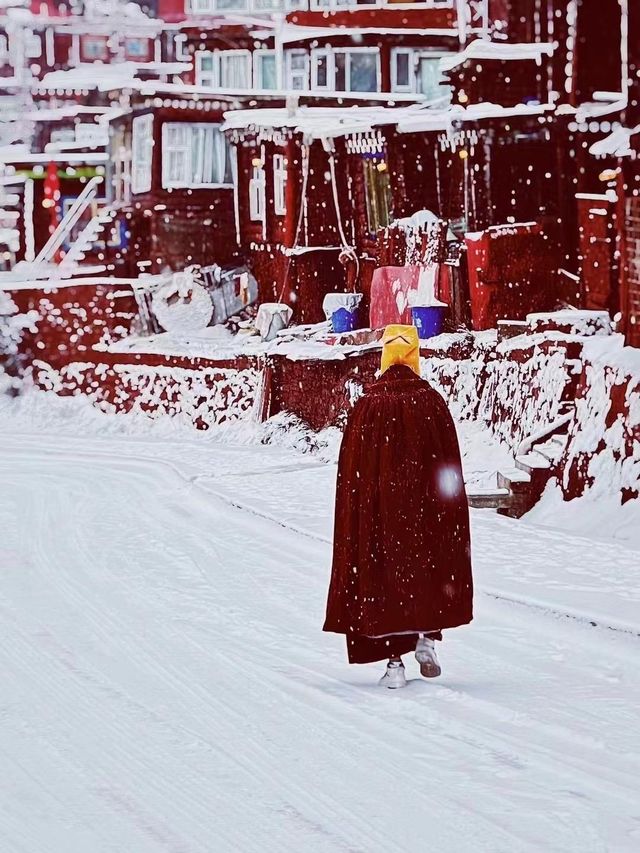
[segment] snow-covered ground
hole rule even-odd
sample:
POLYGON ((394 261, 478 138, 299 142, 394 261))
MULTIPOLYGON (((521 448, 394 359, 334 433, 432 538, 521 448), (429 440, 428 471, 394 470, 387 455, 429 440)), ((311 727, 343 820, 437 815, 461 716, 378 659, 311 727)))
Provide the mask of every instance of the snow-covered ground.
MULTIPOLYGON (((0 673, 0 851, 10 853, 194 853, 286 851, 388 853, 491 851, 634 851, 640 849, 640 553, 620 544, 568 535, 543 517, 544 526, 473 512, 476 618, 470 626, 446 633, 441 649, 443 678, 426 683, 408 660, 409 689, 396 693, 375 687, 382 665, 348 667, 341 637, 321 633, 329 570, 334 468, 335 434, 317 454, 301 454, 308 438, 301 432, 264 446, 265 429, 229 428, 200 436, 162 421, 151 426, 129 418, 102 416, 79 402, 39 396, 0 405, 0 673)), ((465 427, 466 479, 481 483, 502 453, 473 427, 465 427)))

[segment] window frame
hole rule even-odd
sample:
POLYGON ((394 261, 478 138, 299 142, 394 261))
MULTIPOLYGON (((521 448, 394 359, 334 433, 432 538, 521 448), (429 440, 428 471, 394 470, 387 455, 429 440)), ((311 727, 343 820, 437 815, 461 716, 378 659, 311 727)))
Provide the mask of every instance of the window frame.
POLYGON ((272 48, 258 48, 253 51, 253 89, 269 91, 278 91, 278 71, 277 67, 278 55, 276 50, 272 48), (268 90, 264 85, 261 66, 261 60, 265 57, 273 57, 275 62, 276 78, 274 87, 268 90))
POLYGON ((154 123, 154 114, 151 112, 132 118, 132 140, 131 177, 131 194, 136 195, 150 192, 152 187, 153 171, 154 123))
MULTIPOLYGON (((221 89, 228 89, 234 91, 249 91, 252 87, 252 51, 245 49, 231 49, 229 50, 220 50, 214 51, 214 55, 218 56, 217 62, 218 69, 218 87, 221 89), (245 68, 247 81, 245 87, 236 87, 223 85, 222 78, 223 59, 230 59, 237 57, 241 57, 245 59, 245 68)), ((214 68, 216 63, 214 59, 214 68)))
POLYGON ((200 50, 195 52, 195 69, 196 85, 205 88, 235 91, 250 91, 253 83, 253 68, 252 51, 247 49, 237 49, 221 50, 217 49, 212 51, 208 50, 200 50), (222 78, 223 58, 231 58, 235 56, 242 56, 245 60, 247 83, 245 87, 233 87, 222 84, 222 78), (202 79, 202 62, 203 58, 212 58, 212 69, 204 72, 206 76, 211 78, 212 83, 204 83, 202 79))
POLYGON ((311 60, 309 52, 303 48, 296 48, 285 51, 285 81, 287 90, 294 91, 309 91, 310 78, 311 60), (292 69, 292 60, 294 56, 304 58, 304 69, 292 69), (304 84, 302 88, 298 89, 293 84, 294 74, 296 78, 302 79, 304 84))
POLYGON ((415 92, 417 88, 417 76, 416 49, 409 47, 395 47, 391 49, 391 91, 400 93, 409 92, 415 92), (397 79, 397 58, 401 55, 408 55, 409 59, 409 84, 398 84, 397 79))
MULTIPOLYGON (((451 51, 446 51, 438 52, 421 49, 414 49, 414 61, 415 65, 414 72, 414 76, 415 92, 422 94, 426 94, 420 92, 419 82, 420 72, 420 65, 422 60, 432 60, 439 63, 443 58, 450 55, 451 51)), ((442 88, 446 88, 448 86, 444 80, 438 85, 442 88)), ((451 86, 449 86, 449 91, 451 94, 451 86)), ((442 97, 446 96, 443 93, 442 97)))
POLYGON ((80 51, 82 62, 107 62, 110 56, 109 41, 108 37, 100 34, 81 33, 80 38, 80 51), (99 56, 87 51, 89 45, 100 45, 101 51, 99 56))
POLYGON ((366 95, 381 92, 381 52, 379 47, 348 47, 342 48, 322 47, 312 49, 310 54, 311 68, 311 90, 335 92, 341 92, 366 95), (351 88, 351 71, 352 55, 374 55, 376 59, 376 88, 372 90, 355 90, 351 88), (335 59, 338 54, 345 54, 345 88, 338 90, 336 86, 336 63, 335 59), (318 85, 317 78, 317 66, 316 59, 324 55, 327 59, 327 86, 318 85))
POLYGON ((272 160, 272 166, 273 198, 274 212, 276 216, 285 216, 287 212, 286 198, 286 194, 288 162, 285 154, 281 153, 274 153, 272 160))
POLYGON ((252 222, 260 222, 264 232, 266 220, 266 174, 264 156, 261 160, 261 165, 252 165, 252 170, 249 182, 249 217, 252 222))
POLYGON ((124 37, 124 44, 123 44, 125 59, 134 61, 147 60, 153 55, 151 39, 145 36, 133 36, 129 35, 124 37), (145 43, 146 47, 144 53, 132 53, 129 48, 131 43, 136 43, 140 44, 145 43))
MULTIPOLYGON (((223 147, 224 160, 220 162, 220 154, 218 149, 218 163, 217 167, 218 175, 222 174, 223 179, 228 170, 232 170, 230 146, 226 138, 222 132, 220 124, 211 122, 190 122, 168 121, 162 124, 161 138, 162 142, 162 176, 161 180, 162 188, 166 190, 183 189, 228 189, 234 186, 232 177, 230 182, 220 181, 196 181, 193 158, 197 132, 202 132, 204 137, 202 152, 206 152, 207 134, 218 134, 223 147), (169 173, 170 153, 183 153, 185 157, 184 175, 179 178, 173 178, 169 173), (171 130, 178 127, 185 132, 188 138, 180 145, 169 146, 168 136, 171 130)), ((215 148, 211 153, 212 158, 217 157, 215 148)))

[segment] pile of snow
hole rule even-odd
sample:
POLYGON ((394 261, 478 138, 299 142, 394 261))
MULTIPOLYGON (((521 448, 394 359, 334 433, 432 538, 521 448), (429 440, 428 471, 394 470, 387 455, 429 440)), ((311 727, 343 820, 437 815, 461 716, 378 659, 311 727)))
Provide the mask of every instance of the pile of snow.
POLYGON ((39 318, 38 312, 33 310, 24 314, 20 312, 11 295, 5 291, 0 290, 0 358, 8 356, 14 356, 17 352, 25 330, 36 332, 36 323, 39 318))

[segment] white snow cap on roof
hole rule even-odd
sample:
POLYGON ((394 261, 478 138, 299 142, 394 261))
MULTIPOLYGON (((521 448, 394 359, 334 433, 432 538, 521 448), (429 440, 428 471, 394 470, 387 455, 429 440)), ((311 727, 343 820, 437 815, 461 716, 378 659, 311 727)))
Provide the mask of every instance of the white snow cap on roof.
POLYGON ((543 55, 551 56, 555 48, 554 44, 534 43, 510 43, 495 42, 483 39, 478 39, 473 41, 461 52, 457 54, 443 57, 440 62, 441 71, 449 71, 469 60, 496 60, 500 61, 517 60, 534 60, 540 64, 543 55))
MULTIPOLYGON (((381 34, 394 35, 458 35, 457 29, 447 28, 427 28, 387 27, 365 26, 358 27, 338 26, 303 26, 291 23, 284 23, 279 34, 279 39, 284 44, 288 44, 305 41, 310 41, 320 38, 329 38, 339 36, 350 36, 359 40, 363 35, 377 35, 381 34)), ((267 32, 262 33, 258 31, 251 34, 255 37, 267 37, 273 33, 267 32)))
POLYGON ((395 124, 403 117, 408 116, 420 106, 412 105, 408 107, 390 108, 382 106, 364 107, 300 107, 292 114, 287 108, 272 108, 245 110, 231 110, 224 114, 225 122, 222 130, 254 128, 288 128, 315 138, 331 138, 359 132, 366 132, 377 126, 387 124, 395 124))
POLYGON ((553 109, 553 105, 520 105, 509 107, 488 103, 480 103, 465 108, 460 105, 449 106, 445 109, 435 109, 418 103, 403 107, 365 106, 341 107, 299 107, 293 114, 285 108, 269 108, 245 110, 233 110, 225 112, 223 130, 246 129, 287 128, 314 138, 333 138, 359 132, 366 132, 383 125, 396 125, 399 132, 410 132, 447 130, 456 122, 474 121, 482 119, 518 116, 539 115, 553 109))
POLYGON ((168 74, 178 74, 192 67, 187 63, 158 63, 152 62, 140 63, 126 62, 108 64, 96 63, 85 63, 68 70, 53 71, 45 74, 40 82, 32 88, 36 90, 57 89, 99 89, 104 91, 129 86, 138 88, 143 82, 137 76, 138 72, 150 72, 157 75, 168 74))
POLYGON ((630 144, 631 140, 631 136, 640 131, 640 125, 632 129, 623 127, 616 128, 611 134, 593 144, 589 149, 589 152, 596 157, 604 157, 608 156, 619 157, 623 157, 632 156, 633 152, 630 144))

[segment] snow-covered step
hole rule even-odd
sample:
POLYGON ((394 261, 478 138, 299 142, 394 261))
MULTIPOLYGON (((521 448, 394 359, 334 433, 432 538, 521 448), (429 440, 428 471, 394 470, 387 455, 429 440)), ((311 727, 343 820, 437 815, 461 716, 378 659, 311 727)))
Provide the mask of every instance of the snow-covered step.
POLYGON ((516 457, 515 466, 519 470, 531 473, 536 470, 547 470, 550 466, 550 461, 542 454, 537 452, 537 446, 535 451, 534 449, 528 453, 519 455, 516 457))
POLYGON ((554 464, 559 461, 566 447, 567 439, 566 435, 561 437, 555 437, 543 443, 535 445, 534 452, 548 460, 550 464, 554 464))
POLYGON ((467 490, 467 495, 468 505, 473 508, 490 509, 498 509, 508 507, 511 501, 511 494, 509 490, 505 488, 480 488, 472 487, 467 490))
POLYGON ((497 472, 498 486, 500 488, 505 488, 509 489, 513 486, 520 486, 529 485, 531 482, 531 478, 530 474, 516 467, 501 470, 497 472))

